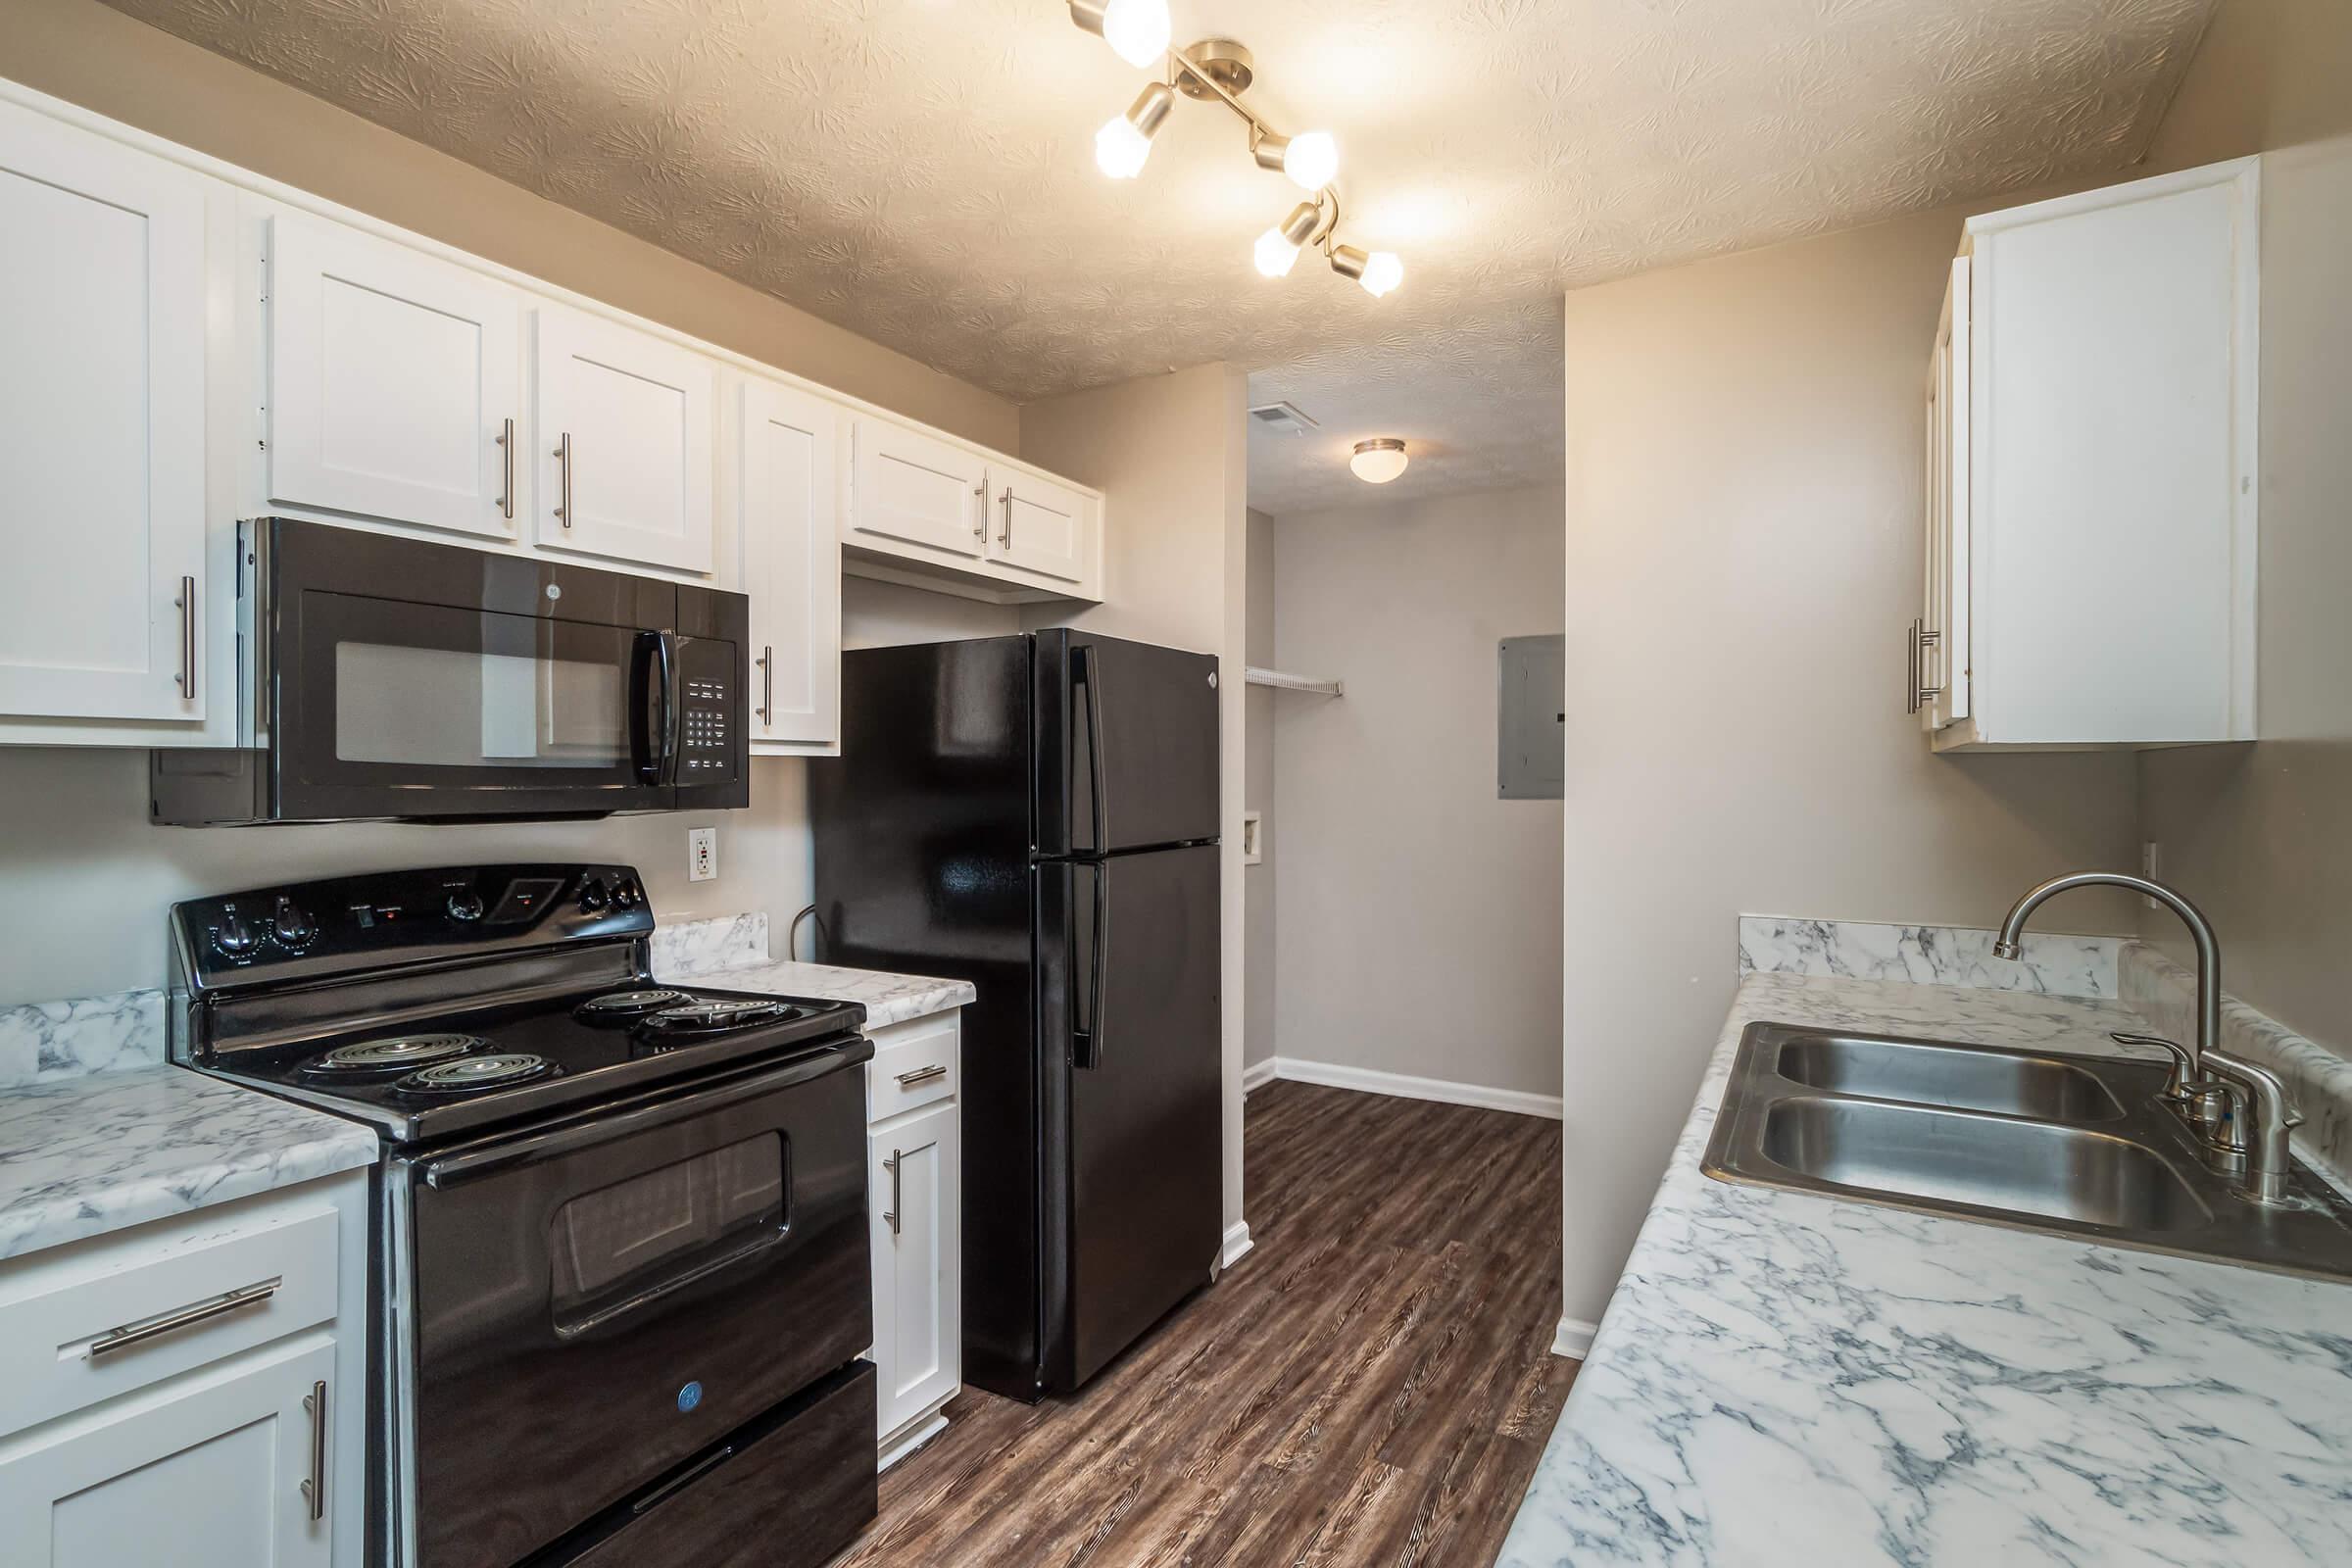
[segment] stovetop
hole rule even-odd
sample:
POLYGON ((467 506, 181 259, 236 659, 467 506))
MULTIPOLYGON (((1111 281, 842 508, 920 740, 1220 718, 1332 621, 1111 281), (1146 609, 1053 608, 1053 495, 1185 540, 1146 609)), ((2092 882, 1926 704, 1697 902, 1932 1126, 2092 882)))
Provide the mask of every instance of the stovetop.
POLYGON ((863 1008, 857 1004, 662 985, 640 977, 637 981, 403 1019, 398 1024, 332 1028, 261 1051, 244 1050, 198 1064, 216 1074, 370 1122, 396 1142, 421 1142, 622 1097, 658 1084, 756 1058, 781 1060, 841 1047, 863 1024, 863 1008))

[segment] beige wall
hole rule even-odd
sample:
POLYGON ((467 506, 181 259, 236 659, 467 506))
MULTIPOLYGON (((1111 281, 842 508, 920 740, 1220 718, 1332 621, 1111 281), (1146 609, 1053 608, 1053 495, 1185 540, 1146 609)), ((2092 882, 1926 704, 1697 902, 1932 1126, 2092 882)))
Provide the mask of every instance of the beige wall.
MULTIPOLYGON (((1581 290, 1566 297, 1567 734, 1565 869, 1565 1075, 1579 1087, 1566 1107, 1566 1318, 1598 1319, 1736 987, 1736 917, 1741 912, 1989 925, 2034 879, 2072 866, 2133 863, 2133 760, 2128 756, 1934 757, 1899 705, 1901 632, 1919 592, 1923 369, 1962 215, 1948 211, 1581 290)), ((2063 928, 2130 931, 2129 903, 2083 895, 2064 911, 2063 928)))
POLYGON ((1015 406, 633 236, 572 212, 248 68, 86 0, 6 0, 0 15, 0 75, 181 144, 871 402, 1016 455, 1020 416, 1015 406))
MULTIPOLYGON (((2138 769, 2144 830, 2162 846, 2163 870, 2208 911, 2223 940, 2228 989, 2304 1033, 2352 1055, 2352 989, 2345 981, 2345 955, 2352 950, 2352 619, 2343 606, 2352 585, 2352 7, 2327 0, 2226 0, 2152 149, 2155 168, 2182 168, 2264 151, 2261 299, 2260 557, 2260 744, 2146 753, 2138 769)), ((2178 925, 2150 913, 2147 930, 2184 958, 2178 925)))
POLYGON ((1211 653, 1220 659, 1222 916, 1221 991, 1226 1120, 1225 1218, 1229 1228, 1242 1223, 1242 1054, 1245 1032, 1245 892, 1240 858, 1246 742, 1244 666, 1247 636, 1246 376, 1231 366, 1212 365, 1027 405, 1021 415, 1024 458, 1106 492, 1105 604, 1072 612, 1068 606, 1038 606, 1023 612, 1027 626, 1075 625, 1109 635, 1211 653))
POLYGON ((1274 1004, 1282 1056, 1548 1097, 1560 1093, 1560 803, 1496 798, 1498 640, 1561 631, 1562 493, 1550 487, 1351 507, 1280 516, 1275 525, 1275 644, 1282 668, 1345 681, 1343 698, 1277 697, 1275 803, 1286 874, 1276 917, 1283 978, 1274 1004))
MULTIPOLYGON (((1276 768, 1274 738, 1277 693, 1270 688, 1249 687, 1245 695, 1245 808, 1261 813, 1261 862, 1245 868, 1245 1065, 1253 1065, 1275 1054, 1275 999, 1278 991, 1277 943, 1278 844, 1274 835, 1276 768)), ((1274 666, 1276 588, 1272 517, 1252 509, 1247 513, 1247 663, 1259 666, 1274 666)))

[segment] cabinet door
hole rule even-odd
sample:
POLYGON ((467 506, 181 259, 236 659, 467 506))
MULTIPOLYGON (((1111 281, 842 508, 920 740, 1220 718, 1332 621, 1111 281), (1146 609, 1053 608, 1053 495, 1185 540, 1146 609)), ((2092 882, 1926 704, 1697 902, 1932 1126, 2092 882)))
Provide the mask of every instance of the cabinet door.
POLYGON ((206 179, 201 175, 15 106, 0 105, 0 715, 191 721, 205 716, 201 685, 205 537, 206 179))
POLYGON ((541 546, 707 574, 713 561, 712 474, 716 368, 711 361, 668 341, 584 313, 550 305, 536 310, 535 539, 541 546))
POLYGON ((1934 733, 1970 716, 1969 592, 1969 259, 1963 256, 1951 264, 1950 279, 1932 363, 1929 395, 1924 630, 1921 656, 1923 727, 1934 733))
POLYGON ((1028 473, 999 466, 990 469, 988 560, 1022 573, 1073 586, 1085 583, 1094 558, 1093 502, 1078 492, 1028 473))
POLYGON ((854 421, 852 494, 848 529, 850 538, 881 550, 927 560, 940 555, 977 559, 987 550, 981 499, 986 495, 987 466, 981 458, 961 448, 877 418, 858 416, 854 421))
POLYGON ((176 1568, 304 1568, 330 1562, 332 1520, 313 1518, 307 1488, 326 1486, 332 1447, 319 1445, 314 1424, 327 1414, 313 1403, 316 1391, 334 1377, 333 1344, 315 1339, 245 1364, 233 1373, 196 1372, 94 1419, 64 1420, 0 1463, 0 1539, 9 1542, 9 1559, 58 1568, 107 1568, 167 1560, 176 1568))
POLYGON ((955 1394, 960 1383, 960 1254, 958 1111, 953 1102, 920 1112, 869 1136, 876 1345, 880 1406, 879 1431, 886 1436, 955 1394))
POLYGON ((316 220, 278 215, 270 218, 269 275, 270 495, 276 502, 505 538, 514 533, 519 403, 520 296, 502 283, 397 243, 316 220))
POLYGON ((741 391, 741 529, 745 586, 750 596, 754 668, 752 740, 830 747, 839 741, 841 576, 836 466, 840 410, 818 398, 768 382, 746 380, 741 391))

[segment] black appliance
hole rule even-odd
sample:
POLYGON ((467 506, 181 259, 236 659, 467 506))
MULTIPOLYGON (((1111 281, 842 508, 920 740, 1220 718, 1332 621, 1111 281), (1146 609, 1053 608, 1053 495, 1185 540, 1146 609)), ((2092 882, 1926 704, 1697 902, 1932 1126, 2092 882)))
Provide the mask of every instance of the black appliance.
POLYGON ((538 1568, 627 1563, 633 1568, 819 1568, 874 1516, 877 1408, 871 1364, 858 1358, 873 1339, 865 1162, 862 1006, 671 986, 650 972, 651 908, 628 866, 502 865, 353 876, 192 901, 172 909, 171 1052, 175 1062, 369 1123, 383 1141, 374 1182, 370 1561, 382 1568, 538 1568))
POLYGON ((239 525, 239 747, 151 752, 151 818, 166 825, 219 825, 291 821, 597 816, 616 811, 748 807, 748 600, 700 586, 272 516, 239 525))
POLYGON ((979 999, 963 1012, 964 1375, 969 1383, 1021 1399, 1076 1389, 1214 1274, 1223 1233, 1217 666, 1214 658, 1063 629, 1012 637, 849 652, 843 659, 843 757, 810 766, 820 941, 829 961, 971 980, 979 999))

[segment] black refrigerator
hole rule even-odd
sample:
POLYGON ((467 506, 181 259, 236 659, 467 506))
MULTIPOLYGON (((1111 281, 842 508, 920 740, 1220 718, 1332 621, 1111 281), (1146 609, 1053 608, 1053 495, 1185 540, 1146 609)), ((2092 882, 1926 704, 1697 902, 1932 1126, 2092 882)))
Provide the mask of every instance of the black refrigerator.
POLYGON ((971 980, 979 996, 964 1014, 962 1056, 964 1381, 1023 1400, 1078 1388, 1214 1274, 1222 1233, 1219 780, 1216 661, 1211 657, 1063 629, 1017 636, 848 652, 843 657, 843 756, 810 766, 819 953, 830 963, 971 980))

